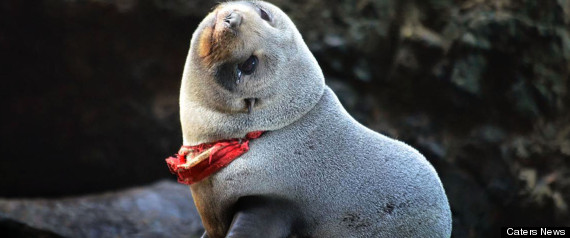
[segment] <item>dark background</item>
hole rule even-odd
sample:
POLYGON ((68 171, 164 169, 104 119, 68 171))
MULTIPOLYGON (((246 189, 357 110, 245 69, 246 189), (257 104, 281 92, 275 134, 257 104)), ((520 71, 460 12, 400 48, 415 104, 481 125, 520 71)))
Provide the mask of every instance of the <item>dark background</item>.
MULTIPOLYGON (((379 132, 406 142, 420 150, 437 169, 453 209, 453 237, 488 237, 497 235, 503 225, 570 226, 570 110, 569 84, 570 62, 570 0, 345 0, 329 1, 319 0, 295 1, 275 0, 274 3, 291 16, 323 69, 329 85, 335 90, 348 111, 363 124, 379 132)), ((0 176, 0 198, 54 198, 92 194, 146 184, 165 178, 173 179, 164 162, 164 158, 176 152, 182 140, 178 116, 178 90, 191 35, 198 23, 216 3, 211 1, 153 0, 45 0, 28 3, 14 0, 0 2, 0 31, 2 114, 0 176)))

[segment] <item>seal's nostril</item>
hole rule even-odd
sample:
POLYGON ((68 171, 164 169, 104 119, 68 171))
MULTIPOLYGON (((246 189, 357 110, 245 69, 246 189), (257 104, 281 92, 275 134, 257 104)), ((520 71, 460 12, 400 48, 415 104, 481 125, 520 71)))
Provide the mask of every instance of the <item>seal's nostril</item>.
POLYGON ((236 27, 240 25, 241 23, 242 18, 240 14, 236 12, 231 12, 229 15, 224 18, 224 22, 229 25, 229 27, 235 28, 236 27))

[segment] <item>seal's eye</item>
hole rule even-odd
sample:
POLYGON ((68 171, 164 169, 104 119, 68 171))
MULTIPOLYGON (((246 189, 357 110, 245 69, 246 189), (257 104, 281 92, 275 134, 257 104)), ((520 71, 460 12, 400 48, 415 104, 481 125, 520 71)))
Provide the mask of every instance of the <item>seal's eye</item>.
POLYGON ((238 69, 244 74, 248 75, 254 72, 258 63, 258 59, 256 56, 252 55, 246 61, 239 65, 238 64, 238 69))
POLYGON ((271 21, 269 14, 264 10, 262 9, 260 9, 260 14, 261 18, 267 21, 271 21))

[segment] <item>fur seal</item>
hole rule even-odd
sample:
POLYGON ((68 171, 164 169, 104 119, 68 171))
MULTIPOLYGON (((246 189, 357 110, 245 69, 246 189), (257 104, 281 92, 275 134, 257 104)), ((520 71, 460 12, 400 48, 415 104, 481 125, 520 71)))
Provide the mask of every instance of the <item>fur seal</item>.
POLYGON ((205 17, 192 36, 181 85, 180 106, 183 143, 188 146, 234 138, 242 138, 250 131, 267 131, 259 138, 250 142, 251 149, 223 169, 190 186, 195 203, 206 231, 204 237, 449 237, 451 232, 451 213, 444 190, 436 172, 421 154, 406 144, 379 134, 361 125, 346 112, 333 92, 325 84, 321 69, 293 23, 277 6, 261 1, 223 2, 205 17))

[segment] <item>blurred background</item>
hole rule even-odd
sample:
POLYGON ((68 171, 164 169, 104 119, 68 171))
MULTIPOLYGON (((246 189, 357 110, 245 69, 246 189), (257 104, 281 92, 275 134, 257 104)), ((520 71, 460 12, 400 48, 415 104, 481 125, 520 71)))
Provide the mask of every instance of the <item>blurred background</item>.
MULTIPOLYGON (((295 22, 323 70, 328 84, 337 94, 346 108, 358 121, 379 132, 406 142, 421 151, 438 171, 448 195, 453 215, 453 237, 497 237, 501 226, 570 226, 569 204, 570 200, 570 0, 337 0, 332 2, 321 0, 294 1, 274 0, 295 22)), ((185 237, 201 233, 201 228, 187 188, 175 183, 163 160, 177 151, 181 142, 178 108, 178 90, 191 35, 197 25, 216 3, 202 0, 44 0, 33 2, 9 0, 0 2, 0 36, 2 99, 0 182, 0 233, 33 237, 113 237, 145 234, 149 237, 185 237)))

